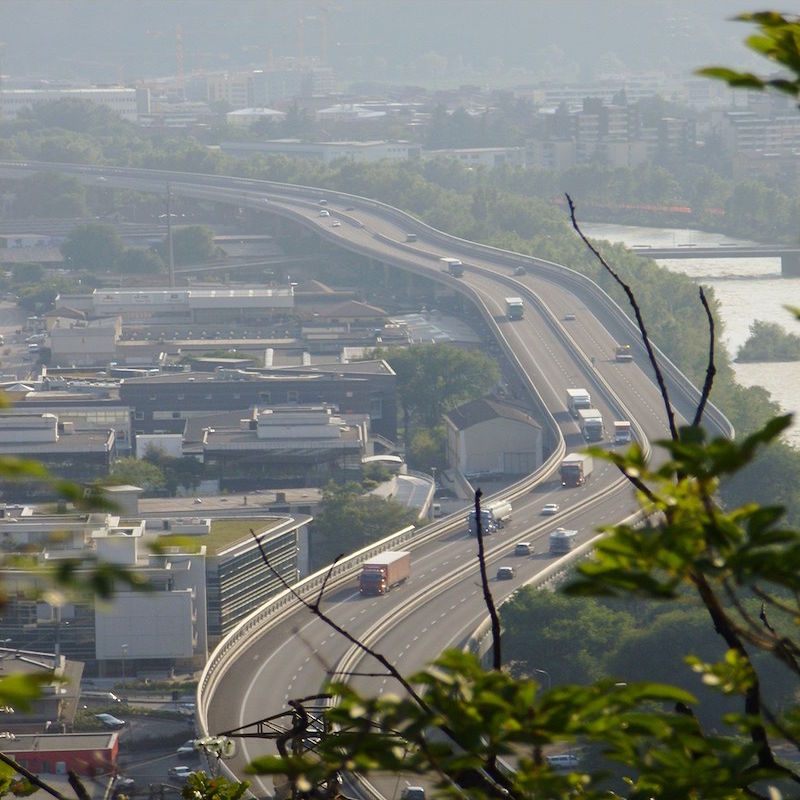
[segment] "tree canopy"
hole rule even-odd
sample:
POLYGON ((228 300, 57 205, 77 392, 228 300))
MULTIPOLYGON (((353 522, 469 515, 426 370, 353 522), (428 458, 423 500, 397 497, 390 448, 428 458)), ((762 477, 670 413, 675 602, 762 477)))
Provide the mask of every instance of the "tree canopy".
POLYGON ((121 238, 113 226, 92 222, 75 228, 60 248, 64 258, 70 266, 87 270, 91 272, 112 271, 117 270, 125 248, 121 238))
POLYGON ((353 552, 417 521, 416 514, 395 502, 374 495, 364 496, 361 486, 355 482, 336 484, 332 482, 325 487, 320 505, 311 528, 312 561, 316 569, 331 563, 340 554, 353 552))

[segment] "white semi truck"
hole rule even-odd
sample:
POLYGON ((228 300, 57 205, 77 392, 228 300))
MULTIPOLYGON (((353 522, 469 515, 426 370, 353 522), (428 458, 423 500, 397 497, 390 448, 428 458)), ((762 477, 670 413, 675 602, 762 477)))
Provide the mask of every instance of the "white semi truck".
POLYGON ((572 388, 566 390, 567 400, 567 407, 571 415, 577 418, 579 410, 591 408, 591 394, 584 388, 572 388))
POLYGON ((600 411, 593 408, 581 409, 578 412, 578 419, 582 435, 587 442, 603 441, 605 433, 602 416, 600 411))

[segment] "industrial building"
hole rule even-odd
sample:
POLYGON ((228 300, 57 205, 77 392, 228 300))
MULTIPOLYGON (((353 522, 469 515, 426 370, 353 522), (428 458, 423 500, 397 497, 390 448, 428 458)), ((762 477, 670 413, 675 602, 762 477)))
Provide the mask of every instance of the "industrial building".
POLYGON ((532 473, 543 463, 543 442, 541 425, 522 408, 490 398, 480 398, 459 406, 445 415, 447 458, 449 467, 458 470, 468 478, 476 476, 520 476, 532 473))

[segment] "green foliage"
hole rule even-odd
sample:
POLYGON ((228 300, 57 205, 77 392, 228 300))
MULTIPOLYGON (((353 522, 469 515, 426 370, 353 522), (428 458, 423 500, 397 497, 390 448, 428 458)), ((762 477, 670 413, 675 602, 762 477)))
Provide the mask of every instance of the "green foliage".
POLYGON ((787 333, 780 324, 756 320, 752 324, 750 328, 750 336, 738 352, 736 361, 745 362, 793 361, 800 359, 800 337, 791 333, 787 333))
MULTIPOLYGON (((194 225, 173 229, 173 252, 175 264, 180 265, 198 264, 210 261, 218 256, 218 250, 214 244, 214 231, 204 226, 194 225)), ((168 244, 166 238, 158 247, 159 254, 164 261, 168 261, 168 244)))
POLYGON ((447 468, 446 453, 446 433, 443 424, 438 426, 415 431, 407 448, 406 455, 409 465, 416 470, 423 472, 430 472, 432 468, 443 469, 447 468))
POLYGON ((250 784, 246 781, 240 782, 232 782, 223 776, 210 776, 201 771, 188 778, 181 790, 181 796, 186 800, 241 800, 246 794, 250 784))
POLYGON ((741 21, 755 24, 759 32, 748 37, 745 42, 749 48, 771 62, 772 68, 779 67, 795 75, 794 79, 784 75, 777 77, 762 78, 752 73, 733 70, 725 67, 710 67, 697 71, 702 76, 723 80, 734 88, 763 89, 770 88, 797 97, 800 92, 800 19, 795 15, 787 15, 772 11, 739 14, 735 19, 741 21))
POLYGON ((117 271, 124 250, 124 246, 121 238, 113 226, 97 223, 90 223, 75 228, 61 247, 61 252, 68 265, 89 270, 90 272, 117 271))
POLYGON ((124 251, 119 263, 119 271, 124 275, 156 274, 164 270, 164 264, 158 253, 148 249, 142 248, 129 248, 124 251))
POLYGON ((13 208, 14 214, 20 218, 35 217, 43 218, 80 217, 87 214, 86 193, 84 186, 76 177, 54 172, 42 172, 18 182, 15 188, 15 196, 13 208))
MULTIPOLYGON (((39 314, 52 308, 56 297, 61 293, 66 293, 78 291, 80 287, 78 281, 67 276, 45 276, 41 281, 28 283, 25 276, 25 272, 21 271, 19 283, 15 283, 13 287, 19 299, 19 305, 29 313, 39 314)), ((31 274, 37 273, 35 267, 31 274)))
POLYGON ((400 403, 407 423, 421 425, 428 428, 434 428, 440 424, 442 414, 461 403, 481 396, 498 383, 500 375, 496 362, 481 352, 472 352, 450 345, 438 344, 407 348, 393 348, 378 355, 385 358, 398 376, 397 383, 400 403))
POLYGON ((203 469, 202 463, 193 457, 183 457, 179 458, 167 456, 162 449, 151 445, 146 450, 143 461, 153 465, 160 471, 162 478, 162 484, 171 495, 175 495, 179 486, 188 491, 196 489, 202 479, 203 469))
POLYGON ((108 485, 129 484, 138 486, 144 490, 147 495, 165 487, 165 478, 162 469, 154 463, 133 457, 120 458, 115 462, 105 482, 108 485))
POLYGON ((360 484, 353 482, 338 484, 330 482, 323 491, 322 500, 311 527, 311 548, 313 567, 317 569, 329 564, 339 555, 352 552, 416 522, 416 514, 395 502, 375 496, 362 496, 360 484))

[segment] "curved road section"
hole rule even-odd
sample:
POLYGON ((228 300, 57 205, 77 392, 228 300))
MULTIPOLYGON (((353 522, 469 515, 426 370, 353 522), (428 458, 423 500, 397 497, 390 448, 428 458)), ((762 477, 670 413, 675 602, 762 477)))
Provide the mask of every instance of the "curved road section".
MULTIPOLYGON (((566 388, 586 387, 606 420, 632 419, 638 440, 645 444, 667 436, 663 404, 641 346, 633 345, 634 363, 616 363, 612 355, 616 341, 640 341, 634 323, 595 284, 567 267, 457 239, 429 227, 398 210, 372 200, 309 187, 299 187, 245 179, 157 171, 0 162, 0 175, 22 177, 41 168, 72 172, 86 182, 165 193, 167 180, 174 194, 249 207, 284 216, 316 231, 327 242, 367 257, 374 269, 399 269, 445 283, 468 299, 487 325, 533 396, 537 414, 546 426, 552 453, 543 468, 499 495, 513 500, 514 517, 499 533, 486 539, 489 576, 501 565, 515 566, 515 578, 491 583, 494 596, 500 603, 523 584, 558 571, 559 565, 546 549, 549 532, 558 524, 578 531, 577 544, 589 547, 598 526, 617 522, 637 510, 630 487, 607 462, 597 462, 591 480, 582 488, 562 489, 555 473, 561 454, 583 447, 583 439, 565 404, 566 388), (524 320, 505 319, 505 296, 522 296, 526 309, 524 320), (441 271, 441 257, 458 257, 465 263, 464 277, 455 278, 441 271), (533 542, 534 556, 514 557, 515 542, 533 542), (561 509, 555 517, 540 517, 541 505, 556 501, 561 509), (329 217, 319 217, 319 199, 325 199, 329 217), (407 233, 416 233, 416 242, 407 243, 407 233)), ((417 531, 405 531, 338 564, 328 583, 323 608, 338 624, 385 655, 404 674, 412 673, 447 647, 463 647, 486 617, 479 577, 475 540, 467 534, 462 513, 417 531), (373 553, 397 545, 412 551, 412 573, 405 585, 385 596, 361 598, 355 584, 359 564, 373 553)), ((288 699, 316 694, 327 677, 343 665, 360 691, 374 693, 399 691, 388 676, 364 677, 381 671, 379 665, 353 652, 345 640, 316 618, 287 592, 262 607, 225 638, 209 660, 198 690, 198 724, 204 734, 247 727, 286 709, 288 699)), ((662 354, 661 361, 677 417, 691 420, 700 393, 662 354)), ((247 761, 271 750, 271 742, 247 737, 227 766, 232 775, 242 775, 247 761)), ((715 433, 733 436, 730 423, 712 406, 705 422, 715 433)), ((298 589, 305 597, 316 597, 324 577, 316 575, 303 582, 298 589)), ((271 792, 271 782, 254 779, 253 791, 260 796, 271 792)), ((394 783, 379 788, 382 796, 393 797, 401 788, 394 783)))

